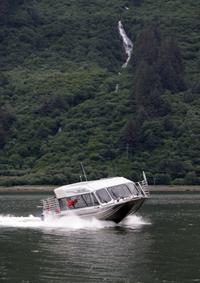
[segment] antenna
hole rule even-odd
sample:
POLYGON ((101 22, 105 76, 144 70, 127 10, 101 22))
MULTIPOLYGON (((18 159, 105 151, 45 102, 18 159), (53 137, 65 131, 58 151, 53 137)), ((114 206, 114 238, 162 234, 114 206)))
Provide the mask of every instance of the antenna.
POLYGON ((87 177, 82 161, 81 163, 81 167, 83 174, 85 178, 85 181, 89 181, 87 179, 87 177))
POLYGON ((142 174, 143 172, 143 179, 145 182, 146 184, 147 182, 147 180, 145 172, 143 170, 142 174))

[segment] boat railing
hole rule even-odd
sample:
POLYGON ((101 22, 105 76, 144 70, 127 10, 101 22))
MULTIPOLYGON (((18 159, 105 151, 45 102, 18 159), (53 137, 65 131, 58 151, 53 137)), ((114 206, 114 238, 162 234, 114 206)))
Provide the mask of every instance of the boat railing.
POLYGON ((48 213, 46 214, 50 213, 54 213, 59 214, 60 212, 60 208, 59 204, 58 199, 54 197, 49 197, 51 198, 48 198, 44 200, 42 200, 43 208, 43 212, 48 213))
POLYGON ((146 180, 141 181, 136 183, 137 185, 145 196, 148 197, 150 196, 148 184, 146 180))

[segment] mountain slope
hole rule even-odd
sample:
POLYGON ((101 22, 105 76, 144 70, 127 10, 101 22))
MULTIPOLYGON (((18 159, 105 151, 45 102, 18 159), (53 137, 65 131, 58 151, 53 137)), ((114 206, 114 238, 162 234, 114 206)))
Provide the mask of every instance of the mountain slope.
POLYGON ((200 43, 199 38, 199 12, 200 4, 191 0, 184 1, 154 1, 150 0, 136 1, 81 1, 47 0, 37 1, 16 1, 10 0, 1 2, 0 62, 1 66, 0 93, 0 159, 1 184, 46 183, 63 183, 78 180, 80 173, 80 162, 83 161, 90 178, 96 178, 115 175, 122 175, 133 178, 139 177, 142 170, 146 171, 151 183, 160 183, 199 184, 200 163, 199 152, 200 117, 199 52, 200 43), (180 72, 185 87, 174 90, 167 86, 170 79, 177 81, 177 71, 173 74, 169 66, 167 73, 167 82, 163 83, 164 78, 161 74, 168 62, 173 51, 166 57, 166 48, 169 36, 175 40, 180 52, 184 70, 180 72), (131 61, 126 69, 120 68, 127 59, 117 27, 120 19, 128 35, 135 44, 131 61), (152 96, 148 95, 151 91, 153 83, 148 84, 149 76, 143 74, 144 68, 139 67, 146 59, 155 70, 155 85, 152 96), (139 99, 136 89, 139 81, 146 86, 147 98, 139 99), (158 43, 154 44, 150 39, 155 26, 159 35, 158 43), (149 51, 160 53, 149 59, 149 51), (148 59, 143 56, 141 42, 144 42, 144 51, 148 59), (160 104, 155 104, 160 98, 160 104), (115 85, 119 85, 118 92, 115 85))

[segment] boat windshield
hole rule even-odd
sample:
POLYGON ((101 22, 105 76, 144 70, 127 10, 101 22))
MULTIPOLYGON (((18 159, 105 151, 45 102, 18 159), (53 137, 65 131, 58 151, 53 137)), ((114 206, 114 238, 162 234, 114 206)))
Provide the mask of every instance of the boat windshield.
POLYGON ((117 186, 116 186, 108 188, 109 193, 111 194, 112 198, 116 200, 116 199, 125 198, 131 196, 131 193, 129 189, 126 185, 119 185, 117 186))
POLYGON ((93 194, 87 193, 89 194, 77 195, 69 197, 63 198, 59 200, 61 209, 65 210, 68 209, 72 209, 88 207, 92 206, 99 205, 99 204, 94 194, 93 194))
POLYGON ((133 195, 139 195, 140 193, 140 192, 136 186, 137 185, 135 185, 132 183, 128 183, 126 184, 133 195))
POLYGON ((97 195, 101 203, 107 203, 111 201, 112 200, 110 196, 106 190, 105 189, 101 189, 97 191, 96 190, 96 195, 97 195))

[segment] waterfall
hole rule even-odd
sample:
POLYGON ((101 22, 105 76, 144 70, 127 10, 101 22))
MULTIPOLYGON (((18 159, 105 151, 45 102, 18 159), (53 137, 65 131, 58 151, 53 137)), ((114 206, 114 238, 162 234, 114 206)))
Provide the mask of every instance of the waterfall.
POLYGON ((115 87, 115 92, 117 93, 119 90, 119 84, 117 83, 115 87))
POLYGON ((124 29, 121 21, 119 21, 118 24, 118 28, 121 38, 122 36, 123 44, 124 48, 127 55, 127 59, 125 63, 122 66, 122 68, 126 68, 130 60, 133 48, 133 44, 131 40, 128 37, 124 29))

